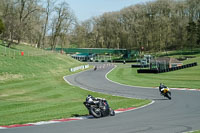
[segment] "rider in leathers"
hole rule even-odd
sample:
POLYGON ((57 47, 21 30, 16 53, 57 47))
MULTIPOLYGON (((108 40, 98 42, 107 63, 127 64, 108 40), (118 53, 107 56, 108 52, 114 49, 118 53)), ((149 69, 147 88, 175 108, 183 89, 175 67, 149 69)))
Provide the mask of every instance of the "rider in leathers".
POLYGON ((96 98, 90 95, 88 95, 86 99, 87 102, 90 103, 98 103, 100 107, 101 105, 102 107, 102 102, 99 101, 102 100, 106 100, 102 98, 96 98))
POLYGON ((163 94, 163 90, 161 89, 166 88, 168 87, 166 86, 162 83, 160 83, 159 90, 161 94, 163 94))

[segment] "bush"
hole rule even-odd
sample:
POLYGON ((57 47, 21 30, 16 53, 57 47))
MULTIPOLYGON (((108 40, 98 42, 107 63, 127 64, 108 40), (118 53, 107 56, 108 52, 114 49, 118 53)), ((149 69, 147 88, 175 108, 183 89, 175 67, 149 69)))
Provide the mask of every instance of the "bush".
POLYGON ((5 30, 5 26, 1 19, 0 20, 0 34, 5 30))

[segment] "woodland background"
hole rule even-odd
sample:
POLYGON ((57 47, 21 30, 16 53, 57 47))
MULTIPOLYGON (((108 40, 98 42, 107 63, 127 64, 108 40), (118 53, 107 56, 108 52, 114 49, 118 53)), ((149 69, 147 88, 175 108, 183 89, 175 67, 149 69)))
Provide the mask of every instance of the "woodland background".
POLYGON ((94 17, 82 22, 79 22, 67 2, 58 3, 56 0, 0 0, 0 39, 5 41, 7 47, 11 47, 11 45, 16 45, 22 42, 25 42, 39 48, 49 48, 53 49, 57 47, 66 48, 114 48, 139 49, 144 48, 144 51, 164 51, 180 49, 191 49, 200 48, 200 0, 158 0, 151 2, 131 6, 116 12, 107 12, 100 16, 94 17))

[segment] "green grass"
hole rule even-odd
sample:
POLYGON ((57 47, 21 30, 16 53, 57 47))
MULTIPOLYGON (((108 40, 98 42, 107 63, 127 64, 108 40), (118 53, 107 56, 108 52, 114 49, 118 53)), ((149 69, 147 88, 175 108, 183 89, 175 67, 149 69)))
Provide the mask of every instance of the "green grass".
POLYGON ((175 71, 165 73, 155 74, 138 74, 136 68, 131 68, 131 64, 124 65, 120 65, 109 74, 108 73, 108 78, 114 81, 124 84, 136 86, 153 87, 158 87, 160 83, 163 83, 170 87, 187 88, 193 88, 200 89, 200 65, 199 67, 200 62, 200 58, 199 54, 196 55, 196 58, 189 59, 185 61, 184 60, 184 64, 196 62, 198 63, 198 66, 193 67, 175 71))
POLYGON ((200 133, 200 131, 194 131, 192 132, 187 132, 190 133, 200 133))
POLYGON ((98 97, 103 97, 107 99, 111 107, 114 109, 130 107, 132 106, 135 107, 141 106, 150 102, 151 101, 145 100, 141 100, 105 95, 99 93, 95 93, 84 90, 77 87, 71 86, 63 80, 63 76, 67 75, 72 74, 69 70, 69 68, 81 65, 83 64, 65 55, 58 54, 49 52, 45 52, 41 50, 27 46, 22 45, 18 45, 11 49, 6 49, 6 53, 4 46, 0 45, 0 125, 4 125, 21 124, 42 121, 55 119, 72 117, 78 115, 84 115, 89 113, 84 106, 83 102, 88 94, 98 97), (24 51, 26 55, 22 56, 20 55, 19 51, 24 51))

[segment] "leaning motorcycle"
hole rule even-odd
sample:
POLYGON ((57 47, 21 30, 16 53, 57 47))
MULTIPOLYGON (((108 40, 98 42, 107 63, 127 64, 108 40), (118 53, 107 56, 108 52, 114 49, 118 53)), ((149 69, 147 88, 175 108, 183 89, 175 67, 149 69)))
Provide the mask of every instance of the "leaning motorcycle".
POLYGON ((170 101, 171 99, 171 92, 169 88, 167 86, 166 88, 162 88, 161 91, 162 93, 161 94, 165 97, 167 97, 170 101))
POLYGON ((97 98, 96 100, 92 102, 88 102, 87 100, 83 103, 88 110, 90 115, 94 116, 96 118, 104 117, 105 116, 110 116, 108 115, 112 116, 116 115, 115 114, 114 110, 113 110, 110 108, 108 103, 107 100, 101 98, 97 98))

